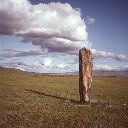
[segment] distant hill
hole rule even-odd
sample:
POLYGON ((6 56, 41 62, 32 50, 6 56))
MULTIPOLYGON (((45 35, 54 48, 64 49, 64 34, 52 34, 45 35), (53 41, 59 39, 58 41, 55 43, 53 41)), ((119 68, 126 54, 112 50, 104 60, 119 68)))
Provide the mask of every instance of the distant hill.
MULTIPOLYGON (((120 76, 125 75, 123 76, 128 76, 128 71, 112 71, 98 70, 93 70, 93 76, 120 76)), ((78 72, 68 72, 64 74, 68 75, 77 75, 80 73, 78 72)))
POLYGON ((128 71, 112 71, 98 70, 94 70, 93 72, 93 76, 120 76, 124 75, 124 76, 128 75, 128 71))
MULTIPOLYGON (((121 75, 125 76, 128 76, 128 71, 112 71, 98 70, 93 70, 93 76, 123 76, 121 75)), ((41 73, 39 74, 47 75, 58 75, 56 76, 61 75, 79 75, 79 72, 67 72, 65 73, 41 73)), ((17 71, 22 72, 28 72, 26 71, 22 71, 18 69, 11 68, 7 68, 0 66, 0 70, 6 70, 4 71, 12 72, 12 73, 17 71)), ((40 73, 36 73, 38 74, 40 73)))

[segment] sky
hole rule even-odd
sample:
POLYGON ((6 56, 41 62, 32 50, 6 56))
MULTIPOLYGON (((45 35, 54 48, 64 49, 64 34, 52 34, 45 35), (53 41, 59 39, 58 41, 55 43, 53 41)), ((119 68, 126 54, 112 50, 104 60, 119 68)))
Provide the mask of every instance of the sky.
POLYGON ((128 0, 5 0, 7 1, 0 0, 0 66, 19 69, 24 71, 44 73, 54 73, 75 72, 79 70, 79 57, 78 53, 80 48, 85 47, 91 50, 93 54, 93 70, 105 70, 128 71, 128 9, 128 0))

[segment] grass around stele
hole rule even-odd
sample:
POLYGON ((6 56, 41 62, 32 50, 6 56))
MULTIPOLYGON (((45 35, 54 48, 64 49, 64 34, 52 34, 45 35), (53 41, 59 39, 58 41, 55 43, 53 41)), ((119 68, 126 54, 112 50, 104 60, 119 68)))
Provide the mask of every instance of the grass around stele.
POLYGON ((0 128, 128 128, 128 76, 108 77, 107 76, 101 77, 93 77, 92 98, 90 105, 81 105, 79 102, 79 80, 78 76, 66 76, 60 75, 62 76, 47 75, 31 73, 23 72, 18 70, 1 68, 0 71, 0 128))

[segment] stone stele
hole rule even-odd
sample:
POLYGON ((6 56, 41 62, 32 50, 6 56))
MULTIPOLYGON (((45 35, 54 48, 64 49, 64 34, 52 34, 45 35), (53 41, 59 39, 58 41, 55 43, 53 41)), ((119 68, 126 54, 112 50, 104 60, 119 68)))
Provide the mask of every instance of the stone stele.
POLYGON ((92 60, 92 52, 89 50, 85 48, 83 48, 79 50, 79 88, 80 98, 80 102, 84 104, 86 103, 90 103, 91 98, 91 94, 92 78, 92 69, 93 65, 92 60))

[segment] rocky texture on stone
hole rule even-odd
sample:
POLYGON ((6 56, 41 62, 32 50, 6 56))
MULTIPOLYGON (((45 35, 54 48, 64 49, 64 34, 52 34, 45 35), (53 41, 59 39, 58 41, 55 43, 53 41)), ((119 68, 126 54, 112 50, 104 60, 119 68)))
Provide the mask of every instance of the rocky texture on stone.
POLYGON ((92 52, 89 50, 85 48, 83 48, 79 50, 79 85, 80 101, 82 103, 89 103, 91 98, 91 94, 92 78, 92 65, 93 67, 92 58, 92 52))

